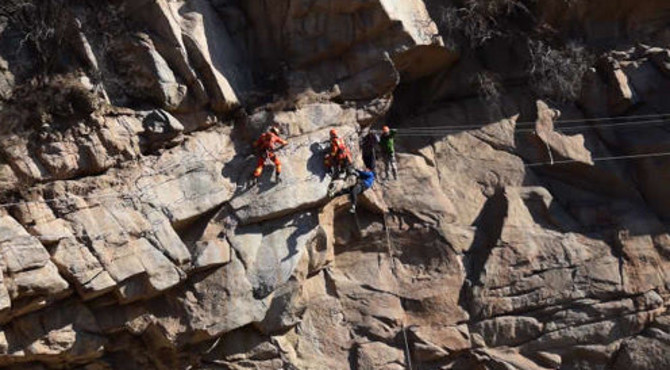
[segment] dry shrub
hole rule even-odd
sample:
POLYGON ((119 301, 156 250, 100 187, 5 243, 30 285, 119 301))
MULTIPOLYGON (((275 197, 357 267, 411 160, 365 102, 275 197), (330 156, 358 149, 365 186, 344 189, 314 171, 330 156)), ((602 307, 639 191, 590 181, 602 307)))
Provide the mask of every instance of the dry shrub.
POLYGON ((473 81, 478 93, 482 98, 488 102, 493 103, 499 101, 501 96, 502 90, 502 85, 499 76, 493 73, 488 71, 484 71, 479 73, 474 76, 473 81))
POLYGON ((0 113, 0 120, 3 124, 0 128, 0 134, 17 133, 39 129, 42 125, 47 124, 57 129, 65 129, 73 123, 87 118, 101 106, 101 99, 81 82, 76 74, 68 74, 43 77, 37 77, 16 87, 11 98, 0 113))
POLYGON ((528 10, 521 0, 465 0, 454 4, 442 6, 439 23, 449 46, 454 47, 458 44, 458 40, 464 38, 471 48, 477 47, 494 38, 505 34, 508 30, 504 25, 505 19, 518 14, 529 14, 528 10))
POLYGON ((38 72, 46 74, 51 70, 57 59, 65 38, 67 23, 67 8, 68 0, 2 0, 0 7, 0 20, 22 37, 20 48, 28 48, 32 51, 37 62, 38 72))
POLYGON ((567 102, 576 100, 581 90, 583 75, 594 62, 594 56, 584 47, 575 43, 569 43, 560 48, 555 48, 542 41, 531 41, 528 48, 530 57, 529 75, 531 88, 540 97, 558 102, 567 102))

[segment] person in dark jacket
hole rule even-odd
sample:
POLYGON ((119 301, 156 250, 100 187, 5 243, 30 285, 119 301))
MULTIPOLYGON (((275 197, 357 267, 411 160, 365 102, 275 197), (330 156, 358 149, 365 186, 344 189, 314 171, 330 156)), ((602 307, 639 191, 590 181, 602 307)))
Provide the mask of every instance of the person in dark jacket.
POLYGON ((362 142, 362 155, 365 166, 370 169, 374 171, 376 168, 376 159, 375 150, 379 142, 379 138, 377 134, 371 130, 364 136, 362 142))
POLYGON ((383 126, 382 133, 380 139, 380 144, 382 151, 383 157, 385 164, 385 179, 388 180, 389 178, 389 171, 390 169, 395 180, 397 180, 397 166, 395 152, 395 147, 394 138, 396 134, 396 130, 392 130, 387 126, 383 126))
POLYGON ((374 171, 367 167, 366 170, 356 170, 357 174, 357 181, 355 185, 347 190, 344 190, 344 193, 348 191, 351 203, 352 204, 350 210, 351 213, 355 213, 358 196, 371 187, 374 183, 375 179, 375 175, 374 171))

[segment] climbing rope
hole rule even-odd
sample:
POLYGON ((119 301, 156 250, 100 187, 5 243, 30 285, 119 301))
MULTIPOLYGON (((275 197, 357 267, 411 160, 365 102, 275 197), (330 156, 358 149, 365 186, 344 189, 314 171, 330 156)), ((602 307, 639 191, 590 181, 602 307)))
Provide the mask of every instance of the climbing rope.
MULTIPOLYGON (((395 259, 392 250, 392 243, 389 226, 388 220, 387 220, 389 212, 384 210, 383 215, 384 226, 386 237, 386 242, 387 252, 390 258, 391 268, 394 275, 396 274, 396 268, 395 259)), ((404 319, 401 322, 401 327, 404 343, 404 349, 406 361, 406 366, 408 370, 413 370, 411 359, 411 354, 410 350, 409 343, 406 333, 406 329, 404 319)))
POLYGON ((405 347, 407 362, 407 366, 409 370, 413 370, 412 362, 411 359, 411 355, 410 351, 407 337, 406 332, 406 328, 403 322, 402 327, 402 331, 404 339, 405 347))

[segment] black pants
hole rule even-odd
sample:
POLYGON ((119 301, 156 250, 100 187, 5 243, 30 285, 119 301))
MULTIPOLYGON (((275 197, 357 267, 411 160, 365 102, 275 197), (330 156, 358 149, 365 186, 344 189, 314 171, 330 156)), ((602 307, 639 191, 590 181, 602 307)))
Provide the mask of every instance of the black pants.
POLYGON ((352 205, 356 205, 358 196, 363 193, 366 189, 361 181, 358 181, 350 190, 349 195, 352 205))
POLYGON ((363 160, 366 167, 372 170, 375 170, 376 160, 374 153, 370 152, 364 152, 363 155, 363 160))

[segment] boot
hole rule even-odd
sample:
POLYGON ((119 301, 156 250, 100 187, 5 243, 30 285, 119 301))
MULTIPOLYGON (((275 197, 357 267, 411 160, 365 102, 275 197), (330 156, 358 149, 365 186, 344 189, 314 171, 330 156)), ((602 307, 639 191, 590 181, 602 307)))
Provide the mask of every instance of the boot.
POLYGON ((349 211, 351 214, 355 214, 356 212, 356 205, 354 205, 356 204, 352 205, 349 211))
POLYGON ((281 183, 282 181, 281 177, 279 172, 276 173, 275 182, 277 183, 281 183))

